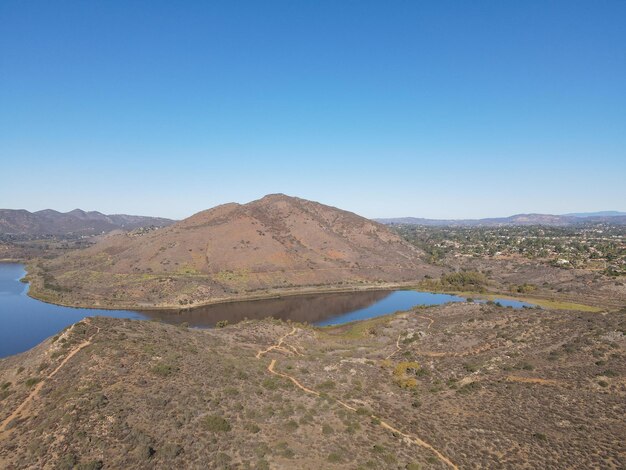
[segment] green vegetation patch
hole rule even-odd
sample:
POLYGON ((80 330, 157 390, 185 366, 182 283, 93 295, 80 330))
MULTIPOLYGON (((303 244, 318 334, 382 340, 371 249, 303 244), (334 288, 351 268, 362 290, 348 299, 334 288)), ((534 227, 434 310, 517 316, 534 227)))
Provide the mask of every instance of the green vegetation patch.
POLYGON ((173 374, 177 370, 175 366, 172 365, 165 362, 160 362, 151 367, 151 371, 158 376, 167 377, 173 374))
POLYGON ((42 379, 39 377, 33 377, 26 379, 25 382, 24 382, 27 387, 31 387, 35 385, 41 381, 42 379))
POLYGON ((415 388, 417 385, 417 380, 415 377, 420 369, 419 363, 415 362, 400 362, 394 367, 393 374, 395 383, 402 388, 415 388))
POLYGON ((201 421, 201 425, 205 430, 216 433, 223 433, 231 431, 231 426, 229 422, 224 418, 220 416, 214 415, 208 415, 203 417, 201 421))
POLYGON ((432 290, 468 290, 476 292, 483 292, 487 285, 487 277, 482 273, 475 271, 461 271, 443 275, 440 279, 425 279, 420 283, 420 287, 432 290))

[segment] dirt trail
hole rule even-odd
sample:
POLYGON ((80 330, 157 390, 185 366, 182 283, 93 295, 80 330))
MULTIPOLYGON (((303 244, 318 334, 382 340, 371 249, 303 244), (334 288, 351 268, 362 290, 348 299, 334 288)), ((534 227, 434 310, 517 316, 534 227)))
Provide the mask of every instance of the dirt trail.
MULTIPOLYGON (((396 354, 401 350, 400 342, 402 334, 403 333, 400 333, 396 341, 396 350, 387 356, 386 356, 385 360, 387 360, 394 356, 396 354)), ((426 329, 430 329, 434 321, 435 320, 431 318, 426 316, 420 316, 417 318, 423 318, 429 320, 429 323, 426 329)))
POLYGON ((57 374, 70 359, 80 351, 91 344, 94 337, 100 330, 98 327, 96 332, 86 340, 77 345, 74 349, 72 349, 56 368, 34 387, 34 388, 29 394, 9 416, 0 423, 0 435, 6 431, 9 423, 20 416, 20 415, 39 393, 45 384, 57 374))
POLYGON ((421 351, 413 351, 418 355, 430 357, 464 357, 481 353, 489 350, 494 348, 495 346, 491 344, 485 344, 466 351, 458 352, 443 352, 421 351))
MULTIPOLYGON (((289 354, 293 354, 293 351, 282 346, 286 338, 296 333, 297 329, 294 326, 291 331, 282 336, 279 340, 277 344, 271 346, 264 350, 259 350, 255 356, 257 359, 273 350, 280 350, 289 354)), ((301 354, 296 351, 297 355, 301 355, 301 354)))
POLYGON ((550 379, 545 379, 533 377, 525 377, 509 375, 506 378, 507 381, 514 382, 534 384, 549 385, 560 385, 561 381, 550 379))
POLYGON ((400 341, 402 334, 403 333, 400 333, 396 341, 396 349, 385 358, 387 360, 394 356, 396 354, 401 350, 400 341))
MULTIPOLYGON (((370 417, 379 420, 381 426, 419 446, 428 450, 435 454, 437 458, 453 469, 458 470, 457 466, 443 454, 431 445, 418 437, 410 435, 401 431, 372 413, 370 417)), ((309 394, 319 397, 322 394, 305 386, 294 377, 288 374, 281 372, 275 370, 276 363, 276 359, 272 359, 267 369, 271 374, 284 378, 292 382, 299 389, 309 394)), ((278 343, 266 349, 257 352, 256 357, 258 360, 263 355, 273 350, 279 350, 290 353, 291 351, 283 347, 283 343, 288 336, 293 335, 296 331, 295 326, 291 332, 284 335, 279 339, 278 343)), ((338 399, 334 400, 343 407, 354 412, 358 412, 356 408, 338 399)), ((399 345, 399 337, 397 343, 399 345)))
POLYGON ((427 329, 430 329, 433 323, 434 323, 434 319, 430 317, 421 315, 423 316, 419 316, 419 318, 423 318, 429 320, 429 326, 428 324, 427 329))

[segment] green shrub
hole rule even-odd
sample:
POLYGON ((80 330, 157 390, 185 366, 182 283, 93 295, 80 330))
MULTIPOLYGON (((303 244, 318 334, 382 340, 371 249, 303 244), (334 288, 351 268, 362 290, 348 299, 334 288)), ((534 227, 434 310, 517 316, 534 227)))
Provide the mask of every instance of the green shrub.
POLYGON ((328 380, 319 384, 318 387, 319 389, 324 390, 334 389, 336 385, 334 381, 330 380, 328 380))
POLYGON ((337 453, 333 452, 328 455, 327 460, 332 463, 338 463, 342 461, 342 456, 337 453))
POLYGON ((481 289, 487 284, 487 280, 484 274, 474 271, 467 271, 465 272, 457 272, 448 274, 442 276, 440 281, 442 285, 462 289, 470 288, 481 289))
POLYGON ((269 462, 263 459, 257 461, 255 468, 258 470, 270 470, 270 467, 269 462))
POLYGON ((174 443, 166 443, 163 447, 159 449, 159 455, 166 459, 173 459, 179 455, 183 452, 183 448, 181 445, 174 443))
POLYGON ((260 427, 255 423, 251 422, 249 422, 244 425, 244 429, 248 430, 247 431, 255 434, 259 432, 260 431, 260 427))
POLYGON ((262 383, 263 387, 264 387, 269 390, 277 390, 279 387, 279 383, 277 379, 273 377, 269 377, 271 378, 266 378, 262 383))
POLYGON ((372 448, 372 452, 376 454, 382 454, 386 452, 386 450, 384 446, 380 444, 375 444, 372 448))
POLYGON ((165 377, 170 376, 175 370, 175 369, 172 365, 162 362, 160 362, 152 367, 151 370, 154 374, 165 377))
POLYGON ((278 453, 284 457, 289 458, 293 458, 295 455, 294 451, 288 446, 287 442, 283 441, 281 441, 276 445, 278 453))
POLYGON ((76 466, 76 470, 101 470, 104 466, 103 461, 101 460, 91 460, 91 461, 80 463, 76 466))
POLYGON ((74 469, 78 461, 77 457, 73 454, 69 453, 68 454, 62 455, 56 463, 55 468, 62 470, 70 470, 74 469))
POLYGON ((203 428, 211 432, 219 433, 228 432, 231 430, 231 426, 227 420, 219 416, 215 415, 209 415, 202 418, 201 423, 203 428))
POLYGON ((480 386, 478 382, 471 382, 467 384, 466 384, 461 387, 457 389, 456 393, 463 394, 471 393, 472 392, 480 388, 480 386))
POLYGON ((31 387, 41 381, 41 378, 37 377, 31 377, 33 378, 29 378, 24 382, 27 387, 31 387))
POLYGON ((525 283, 521 285, 520 285, 515 288, 511 289, 519 293, 526 294, 534 292, 537 288, 537 286, 533 284, 525 283))

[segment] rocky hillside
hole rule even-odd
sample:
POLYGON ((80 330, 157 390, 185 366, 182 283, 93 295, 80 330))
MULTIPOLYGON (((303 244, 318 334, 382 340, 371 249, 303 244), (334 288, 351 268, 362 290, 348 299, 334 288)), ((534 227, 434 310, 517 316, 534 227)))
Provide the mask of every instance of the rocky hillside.
POLYGON ((626 411, 625 313, 590 313, 531 309, 513 310, 492 305, 463 303, 420 309, 359 323, 321 329, 269 320, 244 322, 221 329, 198 330, 152 322, 99 318, 87 319, 26 353, 0 360, 0 468, 79 469, 209 468, 214 469, 331 469, 624 468, 624 415, 626 411))
POLYGON ((78 251, 31 268, 32 294, 52 301, 70 304, 116 306, 190 306, 217 300, 265 295, 270 291, 281 293, 293 291, 349 288, 417 281, 427 274, 437 274, 421 258, 422 253, 384 226, 349 212, 310 201, 278 194, 265 197, 247 204, 227 204, 204 211, 159 231, 113 234, 92 247, 78 251))

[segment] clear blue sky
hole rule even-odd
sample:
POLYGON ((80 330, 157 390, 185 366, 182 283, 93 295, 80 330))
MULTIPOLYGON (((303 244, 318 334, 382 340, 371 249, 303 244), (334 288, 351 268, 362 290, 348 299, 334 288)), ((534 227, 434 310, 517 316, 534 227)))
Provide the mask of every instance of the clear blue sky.
POLYGON ((593 210, 626 210, 626 2, 621 0, 565 1, 270 1, 0 1, 0 208, 75 209, 180 217, 228 201, 246 202, 268 193, 283 192, 341 207, 367 216, 480 217, 526 212, 558 213, 593 210))

